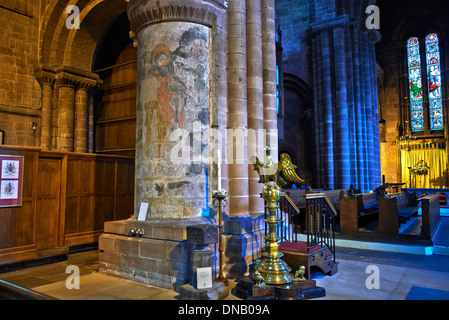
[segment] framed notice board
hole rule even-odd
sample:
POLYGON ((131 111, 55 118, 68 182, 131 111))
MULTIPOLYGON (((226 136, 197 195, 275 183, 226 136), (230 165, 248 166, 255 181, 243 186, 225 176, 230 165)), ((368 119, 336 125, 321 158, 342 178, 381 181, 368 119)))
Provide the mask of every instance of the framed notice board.
POLYGON ((23 156, 16 156, 0 155, 0 166, 1 170, 0 175, 0 207, 14 207, 22 205, 23 175, 23 164, 24 160, 23 156))

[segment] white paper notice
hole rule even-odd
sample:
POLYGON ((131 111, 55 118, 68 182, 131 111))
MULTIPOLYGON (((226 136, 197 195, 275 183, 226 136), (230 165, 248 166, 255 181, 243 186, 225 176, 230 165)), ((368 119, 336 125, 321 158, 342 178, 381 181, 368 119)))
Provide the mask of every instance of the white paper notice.
POLYGON ((212 269, 211 267, 207 267, 205 268, 197 268, 197 289, 202 289, 211 288, 213 287, 212 282, 212 269))
POLYGON ((142 202, 144 203, 141 203, 137 221, 145 221, 146 219, 147 212, 148 210, 148 205, 150 204, 142 202))

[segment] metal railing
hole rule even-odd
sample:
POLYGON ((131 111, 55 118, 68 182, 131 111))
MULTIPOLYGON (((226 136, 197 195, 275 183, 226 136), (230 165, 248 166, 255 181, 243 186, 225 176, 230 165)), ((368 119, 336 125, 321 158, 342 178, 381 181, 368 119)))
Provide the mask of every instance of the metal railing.
POLYGON ((324 193, 309 193, 305 195, 306 201, 306 215, 307 237, 307 247, 309 251, 312 245, 319 245, 322 247, 327 247, 333 255, 333 259, 335 262, 335 223, 336 211, 332 204, 324 193))
MULTIPOLYGON (((302 215, 305 222, 304 228, 307 236, 307 253, 310 253, 310 248, 315 245, 320 245, 322 248, 327 247, 332 254, 335 262, 335 220, 337 213, 327 196, 323 193, 305 193, 306 206, 304 212, 299 209, 292 200, 287 193, 283 192, 279 203, 279 207, 276 211, 276 217, 279 222, 276 228, 276 234, 280 242, 288 241, 291 242, 300 242, 298 235, 300 231, 300 219, 302 215)), ((265 220, 268 216, 267 210, 265 210, 265 220)), ((267 226, 265 229, 265 235, 267 235, 267 226)))

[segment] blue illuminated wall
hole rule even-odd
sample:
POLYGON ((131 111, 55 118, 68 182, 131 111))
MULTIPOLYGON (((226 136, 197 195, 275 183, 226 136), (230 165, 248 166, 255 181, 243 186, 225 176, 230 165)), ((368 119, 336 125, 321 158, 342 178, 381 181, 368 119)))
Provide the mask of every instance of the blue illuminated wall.
MULTIPOLYGON (((283 31, 282 43, 284 51, 283 71, 295 74, 309 84, 313 91, 314 128, 314 148, 316 162, 314 176, 315 187, 325 186, 331 189, 349 188, 351 184, 356 188, 365 191, 373 190, 381 184, 381 174, 377 74, 375 43, 381 39, 378 30, 368 30, 365 25, 366 15, 365 10, 371 1, 303 0, 277 0, 276 4, 277 20, 283 31)), ((284 105, 285 109, 295 106, 284 105)))

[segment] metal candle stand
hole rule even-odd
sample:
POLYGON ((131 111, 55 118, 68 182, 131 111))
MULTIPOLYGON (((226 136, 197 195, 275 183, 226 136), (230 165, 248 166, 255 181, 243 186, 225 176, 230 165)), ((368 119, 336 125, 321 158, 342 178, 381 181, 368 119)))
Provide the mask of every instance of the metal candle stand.
POLYGON ((222 206, 226 201, 228 194, 225 190, 222 189, 213 191, 213 203, 214 207, 218 207, 219 216, 218 217, 218 221, 219 237, 218 242, 219 248, 218 246, 219 256, 219 270, 218 277, 214 281, 223 282, 227 286, 229 282, 223 275, 223 250, 224 252, 223 243, 223 239, 222 232, 223 228, 222 213, 222 206))

